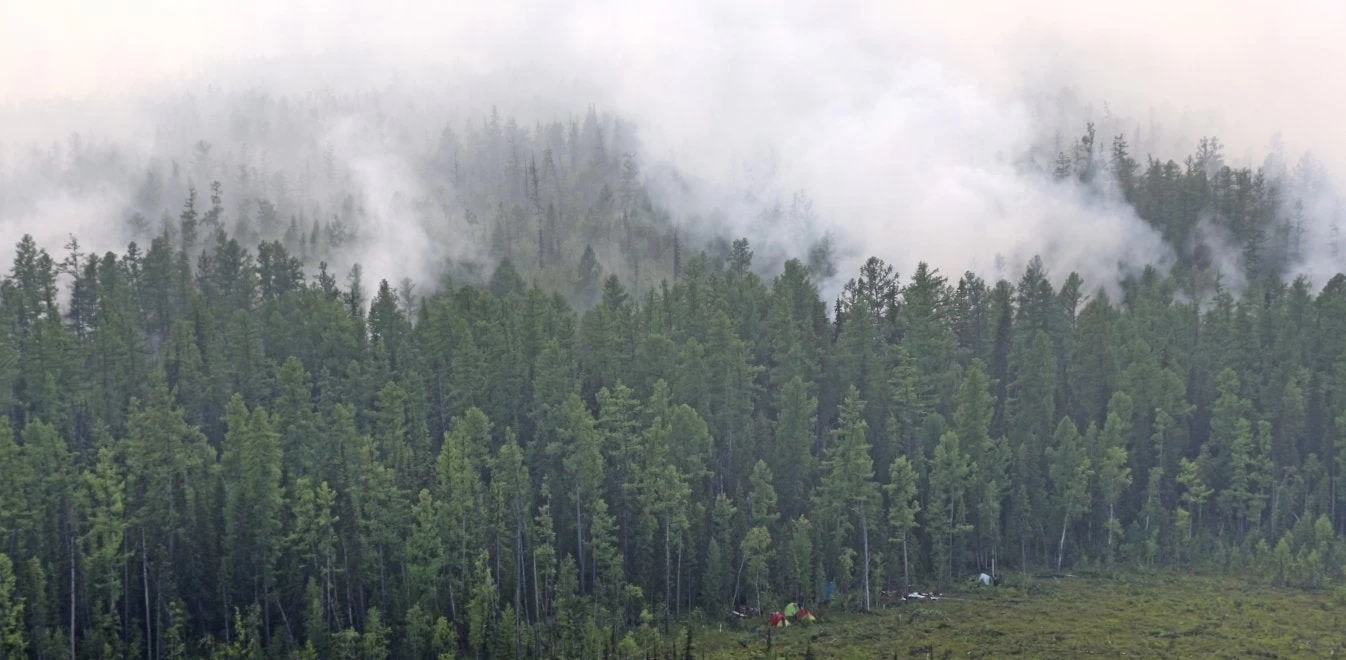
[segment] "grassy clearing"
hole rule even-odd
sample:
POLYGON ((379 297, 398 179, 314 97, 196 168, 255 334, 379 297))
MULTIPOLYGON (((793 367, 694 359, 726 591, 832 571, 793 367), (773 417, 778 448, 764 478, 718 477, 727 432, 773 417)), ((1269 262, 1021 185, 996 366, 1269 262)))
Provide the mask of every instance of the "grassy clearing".
POLYGON ((802 658, 809 646, 817 658, 948 658, 1016 656, 1038 658, 1120 657, 1245 658, 1346 657, 1346 602, 1329 593, 1255 587, 1234 578, 1124 573, 1076 575, 1072 577, 1015 579, 1005 586, 948 592, 941 602, 908 603, 867 615, 823 611, 814 625, 773 630, 769 654, 765 624, 699 633, 698 648, 709 658, 802 658))

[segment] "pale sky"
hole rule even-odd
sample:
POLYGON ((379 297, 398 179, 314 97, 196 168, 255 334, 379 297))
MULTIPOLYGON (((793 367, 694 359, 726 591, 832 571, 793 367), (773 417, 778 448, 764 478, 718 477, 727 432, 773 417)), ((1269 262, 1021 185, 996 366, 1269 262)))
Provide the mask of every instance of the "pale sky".
MULTIPOLYGON (((1292 146, 1313 142, 1329 162, 1346 165, 1346 132, 1337 123, 1346 105, 1346 2, 1335 0, 1135 0, 1108 2, 1053 0, 905 2, 875 1, 618 2, 611 0, 511 2, 442 2, 338 0, 8 0, 0 3, 0 101, 113 92, 241 59, 315 56, 354 49, 405 67, 452 63, 485 69, 527 59, 582 64, 590 74, 631 85, 633 80, 648 82, 652 68, 731 43, 742 28, 774 23, 785 28, 776 47, 781 60, 793 57, 801 37, 827 36, 865 45, 877 63, 918 54, 992 89, 1071 84, 1092 100, 1106 100, 1120 111, 1139 117, 1158 107, 1170 116, 1220 117, 1223 137, 1237 148, 1261 149, 1271 134, 1281 131, 1292 146)), ((825 67, 827 51, 810 54, 825 67)))
POLYGON ((984 267, 996 253, 1053 253, 1070 269, 1120 259, 1139 263, 1162 248, 1128 208, 1101 209, 1018 176, 1002 162, 1056 129, 1075 139, 1085 116, 1054 116, 1053 100, 1068 87, 1096 120, 1105 112, 1160 128, 1149 140, 1159 157, 1184 157, 1202 135, 1220 136, 1231 164, 1259 166, 1274 135, 1280 135, 1291 165, 1306 148, 1346 181, 1346 2, 1339 0, 956 0, 899 2, 892 0, 537 0, 532 2, 368 0, 0 0, 0 112, 0 143, 56 138, 82 129, 111 135, 138 122, 139 110, 114 100, 152 89, 211 83, 247 84, 265 74, 285 91, 325 84, 375 85, 409 76, 442 88, 466 73, 481 74, 524 98, 552 93, 573 78, 584 96, 559 103, 581 109, 592 102, 638 123, 647 155, 714 182, 734 181, 740 161, 763 149, 782 159, 780 170, 767 174, 778 192, 805 189, 864 246, 956 267, 984 267), (57 96, 84 99, 68 116, 45 104, 33 112, 30 101, 57 96), (538 64, 544 81, 517 73, 538 64))

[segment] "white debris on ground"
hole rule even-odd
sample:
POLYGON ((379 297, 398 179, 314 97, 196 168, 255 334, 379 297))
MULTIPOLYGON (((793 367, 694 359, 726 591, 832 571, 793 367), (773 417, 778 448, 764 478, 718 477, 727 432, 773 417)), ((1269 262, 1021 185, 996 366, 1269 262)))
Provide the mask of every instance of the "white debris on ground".
POLYGON ((912 600, 926 600, 937 601, 944 597, 942 593, 926 592, 928 593, 916 592, 912 592, 902 598, 903 601, 912 600))

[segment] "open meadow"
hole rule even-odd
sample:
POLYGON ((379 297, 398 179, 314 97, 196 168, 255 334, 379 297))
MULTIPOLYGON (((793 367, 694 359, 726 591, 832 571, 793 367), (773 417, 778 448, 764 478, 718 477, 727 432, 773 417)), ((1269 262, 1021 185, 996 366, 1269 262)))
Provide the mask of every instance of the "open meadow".
POLYGON ((1011 579, 1003 586, 950 591, 938 602, 908 602, 864 614, 819 612, 819 622, 773 630, 769 652, 765 626, 702 633, 698 644, 700 655, 710 658, 804 658, 811 652, 815 658, 951 658, 1016 656, 1038 658, 1119 657, 1258 658, 1340 657, 1346 653, 1346 600, 1332 593, 1253 586, 1232 578, 1177 575, 1121 573, 1011 579))

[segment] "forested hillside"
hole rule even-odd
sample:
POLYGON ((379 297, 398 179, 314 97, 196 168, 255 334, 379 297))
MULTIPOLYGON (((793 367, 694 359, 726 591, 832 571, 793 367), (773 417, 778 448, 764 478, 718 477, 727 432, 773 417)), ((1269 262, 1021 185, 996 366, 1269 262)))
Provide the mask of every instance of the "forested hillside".
MULTIPOLYGON (((683 622, 720 620, 792 600, 860 609, 881 607, 907 586, 947 585, 972 573, 1052 570, 1086 565, 1196 567, 1313 589, 1340 582, 1346 566, 1346 278, 1286 281, 1303 248, 1294 199, 1313 177, 1226 167, 1213 141, 1185 164, 1135 161, 1122 139, 1095 149, 1093 130, 1059 156, 1055 176, 1115 186, 1173 244, 1179 260, 1169 272, 1149 268, 1121 283, 1086 281, 1036 260, 1011 277, 942 274, 934 263, 900 274, 877 254, 831 300, 818 293, 834 267, 825 243, 778 266, 755 263, 751 239, 689 248, 643 184, 637 158, 592 113, 586 121, 527 130, 493 116, 463 145, 447 130, 426 167, 453 189, 492 258, 447 264, 439 281, 379 282, 371 297, 358 267, 338 274, 319 261, 361 240, 361 201, 282 200, 236 162, 212 165, 203 145, 201 172, 229 169, 246 191, 225 205, 227 182, 198 193, 173 163, 149 173, 128 217, 148 241, 118 253, 84 254, 76 241, 54 255, 25 238, 0 289, 0 657, 297 658, 579 657, 665 655, 684 649, 683 622), (1238 247, 1232 261, 1216 258, 1225 243, 1238 247), (1219 273, 1247 284, 1221 287, 1219 273), (1196 238, 1219 230, 1220 245, 1196 238)), ((442 211, 430 194, 405 206, 431 216, 442 211)), ((812 213, 803 197, 780 215, 812 213)))

